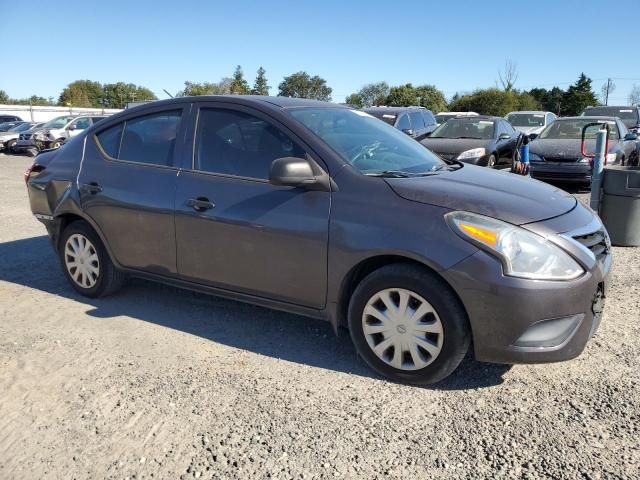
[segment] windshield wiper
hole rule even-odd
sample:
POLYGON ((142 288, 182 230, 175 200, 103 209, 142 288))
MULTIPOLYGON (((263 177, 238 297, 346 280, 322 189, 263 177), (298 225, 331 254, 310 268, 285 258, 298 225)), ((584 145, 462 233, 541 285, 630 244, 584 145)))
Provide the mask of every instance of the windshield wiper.
POLYGON ((386 171, 378 172, 367 173, 364 175, 376 177, 391 178, 409 178, 415 175, 407 172, 395 170, 384 170, 386 171))
POLYGON ((467 136, 460 136, 458 137, 454 137, 454 139, 482 139, 481 137, 467 136))

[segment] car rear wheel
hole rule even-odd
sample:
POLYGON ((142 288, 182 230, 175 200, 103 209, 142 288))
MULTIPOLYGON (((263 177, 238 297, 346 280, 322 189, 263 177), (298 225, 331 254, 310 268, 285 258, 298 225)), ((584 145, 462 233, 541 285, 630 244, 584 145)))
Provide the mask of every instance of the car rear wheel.
POLYGON ((126 279, 126 275, 115 267, 99 237, 85 221, 78 221, 69 225, 62 234, 60 245, 60 255, 64 272, 68 280, 76 291, 85 296, 93 298, 109 295, 119 289, 126 279))
POLYGON ((395 264, 378 269, 363 279, 356 289, 351 299, 348 313, 350 334, 360 356, 375 370, 391 380, 419 385, 434 383, 446 377, 455 370, 467 352, 470 340, 467 315, 456 295, 444 281, 432 272, 413 265, 395 264))

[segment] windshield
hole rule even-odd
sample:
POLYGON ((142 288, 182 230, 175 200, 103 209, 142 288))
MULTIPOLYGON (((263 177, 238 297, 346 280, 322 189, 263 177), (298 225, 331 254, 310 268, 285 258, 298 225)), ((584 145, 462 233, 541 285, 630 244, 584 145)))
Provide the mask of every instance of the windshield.
POLYGON ((507 120, 515 127, 537 127, 545 125, 545 114, 534 114, 514 113, 507 116, 507 120))
POLYGON ((366 111, 365 109, 365 112, 383 121, 392 126, 395 125, 396 119, 397 119, 397 115, 395 114, 387 113, 379 111, 366 111))
MULTIPOLYGON (((544 139, 574 139, 581 140, 583 127, 588 124, 598 122, 592 119, 584 119, 566 120, 558 119, 542 131, 539 138, 544 139)), ((609 139, 619 139, 618 129, 614 121, 601 121, 600 124, 607 123, 610 128, 609 139)), ((587 129, 586 138, 595 138, 596 133, 599 128, 598 126, 593 126, 587 129)))
POLYGON ((288 110, 293 117, 327 144, 346 162, 365 174, 373 174, 393 171, 411 173, 421 173, 435 171, 447 165, 425 147, 405 134, 364 112, 341 108, 295 108, 288 110))
POLYGON ((57 117, 47 122, 43 125, 44 128, 48 128, 57 129, 62 128, 75 117, 69 116, 65 116, 61 117, 57 117))
POLYGON ((634 122, 634 126, 638 121, 638 116, 637 109, 631 108, 609 107, 596 107, 594 108, 588 108, 583 112, 583 116, 609 116, 618 117, 623 120, 632 121, 634 122))
POLYGON ((456 115, 436 115, 435 118, 437 123, 440 124, 445 122, 451 118, 452 118, 456 115))
POLYGON ((472 117, 468 118, 456 118, 450 119, 433 131, 429 138, 444 138, 457 139, 461 138, 482 139, 492 139, 494 134, 494 122, 490 120, 479 120, 472 117))
POLYGON ((32 125, 31 123, 30 123, 22 123, 10 129, 9 131, 15 132, 19 132, 30 129, 32 125))

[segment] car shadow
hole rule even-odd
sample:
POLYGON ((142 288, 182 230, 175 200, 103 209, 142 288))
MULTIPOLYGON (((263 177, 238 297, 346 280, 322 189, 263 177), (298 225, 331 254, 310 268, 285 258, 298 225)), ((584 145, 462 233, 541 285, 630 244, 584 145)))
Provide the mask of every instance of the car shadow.
MULTIPOLYGON (((65 281, 58 259, 53 252, 46 236, 39 236, 0 243, 0 281, 9 282, 70 299, 89 306, 88 315, 102 319, 107 319, 123 315, 201 337, 217 343, 300 364, 362 376, 380 379, 357 355, 347 332, 343 331, 336 337, 329 323, 169 286, 135 278, 129 280, 125 288, 117 294, 101 299, 89 299, 81 296, 65 281)), ((445 380, 425 388, 443 390, 476 389, 503 384, 503 376, 511 367, 507 365, 498 365, 476 362, 469 353, 457 370, 445 380)))

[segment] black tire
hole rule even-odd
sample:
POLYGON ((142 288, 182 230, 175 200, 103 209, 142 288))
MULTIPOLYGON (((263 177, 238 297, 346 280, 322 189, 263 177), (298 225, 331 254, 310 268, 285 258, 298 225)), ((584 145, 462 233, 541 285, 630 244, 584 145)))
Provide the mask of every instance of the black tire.
POLYGON ((55 149, 59 148, 63 145, 64 141, 64 139, 58 139, 54 141, 53 141, 49 147, 46 148, 48 149, 55 149))
POLYGON ((89 224, 83 221, 76 221, 67 226, 60 238, 59 251, 59 255, 63 271, 67 279, 73 288, 82 295, 87 297, 94 298, 103 297, 112 294, 122 287, 126 279, 126 274, 116 268, 98 235, 89 224), (95 279, 95 284, 89 287, 85 287, 79 284, 72 276, 66 262, 67 255, 65 251, 68 240, 74 235, 81 235, 90 241, 97 255, 98 261, 98 273, 95 279))
POLYGON ((393 381, 417 385, 423 385, 437 382, 448 376, 458 367, 468 350, 471 337, 467 314, 459 299, 447 283, 434 273, 425 268, 406 264, 393 264, 381 268, 371 273, 359 283, 350 300, 348 315, 349 329, 352 340, 359 354, 371 368, 393 381), (368 344, 363 330, 362 319, 364 309, 368 301, 377 293, 388 288, 401 288, 413 291, 424 298, 433 306, 443 326, 443 340, 442 349, 433 362, 423 368, 416 370, 401 370, 393 367, 379 358, 368 344))
POLYGON ((4 150, 8 153, 14 153, 14 150, 13 152, 14 147, 17 142, 15 139, 7 142, 6 149, 4 150))
POLYGON ((492 154, 488 157, 486 166, 489 168, 494 168, 496 164, 496 158, 495 154, 492 154))

